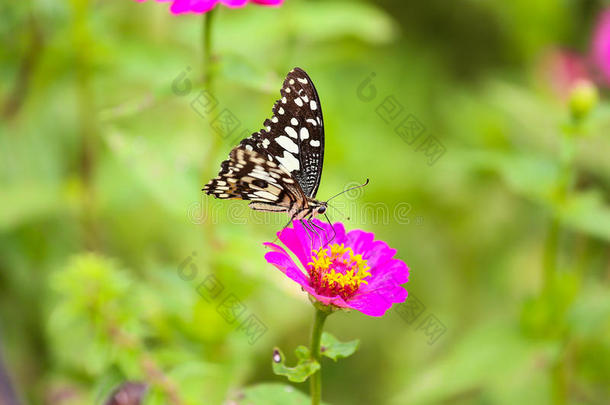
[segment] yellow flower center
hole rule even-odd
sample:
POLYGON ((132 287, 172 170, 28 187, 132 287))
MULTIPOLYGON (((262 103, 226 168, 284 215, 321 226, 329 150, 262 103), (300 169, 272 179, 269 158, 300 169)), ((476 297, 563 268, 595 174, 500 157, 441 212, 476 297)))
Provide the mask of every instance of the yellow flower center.
POLYGON ((369 283, 364 279, 371 276, 367 262, 360 254, 355 255, 352 249, 343 245, 331 244, 329 253, 328 248, 323 247, 318 250, 312 251, 311 262, 308 263, 308 270, 311 284, 318 294, 329 296, 334 296, 339 295, 345 299, 347 299, 354 295, 362 283, 367 284, 369 283))

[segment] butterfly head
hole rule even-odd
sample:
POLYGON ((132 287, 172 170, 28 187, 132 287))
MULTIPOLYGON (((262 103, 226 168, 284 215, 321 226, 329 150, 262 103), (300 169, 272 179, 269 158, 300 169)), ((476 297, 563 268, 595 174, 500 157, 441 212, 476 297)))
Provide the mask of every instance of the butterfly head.
POLYGON ((320 201, 313 199, 309 198, 311 199, 308 199, 308 203, 309 209, 308 207, 307 213, 312 216, 319 215, 325 215, 327 211, 328 207, 328 203, 325 201, 320 201))
POLYGON ((315 212, 317 214, 321 215, 325 214, 325 213, 327 209, 327 202, 320 202, 320 205, 316 207, 315 212))

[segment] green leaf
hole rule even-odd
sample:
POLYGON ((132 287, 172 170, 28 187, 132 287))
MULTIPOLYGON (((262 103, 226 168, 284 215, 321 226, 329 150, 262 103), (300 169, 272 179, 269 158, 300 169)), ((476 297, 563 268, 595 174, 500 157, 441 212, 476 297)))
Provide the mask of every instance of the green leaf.
POLYGON ((3 185, 3 196, 0 200, 0 230, 6 231, 32 221, 37 221, 60 213, 69 208, 68 201, 63 199, 59 187, 40 183, 33 183, 29 181, 22 181, 15 185, 3 185))
POLYGON ((345 358, 351 356, 357 349, 360 343, 358 339, 346 342, 341 342, 335 337, 331 334, 327 332, 323 332, 321 340, 321 349, 320 347, 321 354, 332 359, 336 361, 340 358, 345 358))
POLYGON ((589 190, 585 192, 574 192, 564 200, 557 198, 557 185, 560 174, 558 163, 542 156, 522 153, 521 154, 497 152, 475 152, 463 156, 472 164, 480 168, 490 169, 502 176, 510 189, 523 197, 542 205, 551 211, 553 215, 559 218, 564 226, 606 240, 610 240, 610 209, 605 202, 601 190, 589 190))
POLYGON ((556 206, 555 210, 562 221, 564 225, 568 226, 574 229, 605 240, 610 242, 610 208, 604 202, 601 192, 591 191, 584 192, 576 193, 569 197, 565 204, 556 206))
MULTIPOLYGON (((511 404, 519 402, 519 398, 526 397, 529 403, 547 404, 550 393, 548 373, 559 352, 560 343, 546 340, 536 341, 525 337, 511 324, 492 321, 473 329, 457 340, 443 357, 433 361, 422 370, 412 371, 405 379, 405 388, 390 399, 387 403, 391 405, 423 405, 435 403, 446 403, 448 398, 455 398, 466 393, 481 392, 472 396, 480 400, 478 403, 511 404), (500 363, 503 367, 495 367, 500 363)), ((469 403, 477 403, 475 398, 469 403)))
POLYGON ((288 384, 260 384, 246 388, 237 394, 236 398, 229 402, 233 404, 240 405, 308 405, 310 401, 309 397, 288 384))
POLYGON ((272 363, 274 374, 286 376, 290 382, 303 382, 311 375, 320 369, 320 366, 318 362, 310 358, 310 350, 303 346, 300 346, 294 351, 298 359, 297 365, 293 367, 287 367, 284 362, 285 358, 282 352, 277 348, 274 349, 272 363))
POLYGON ((530 298, 525 301, 521 317, 521 324, 526 335, 532 337, 551 337, 558 338, 564 335, 568 331, 567 318, 567 314, 575 299, 580 287, 579 276, 573 271, 561 271, 554 274, 551 281, 548 286, 541 294, 530 298))
POLYGON ((333 2, 295 3, 295 9, 299 17, 293 22, 300 36, 309 40, 321 42, 334 40, 344 37, 354 37, 365 42, 375 44, 382 44, 391 42, 398 35, 398 28, 391 16, 380 8, 363 2, 333 2))

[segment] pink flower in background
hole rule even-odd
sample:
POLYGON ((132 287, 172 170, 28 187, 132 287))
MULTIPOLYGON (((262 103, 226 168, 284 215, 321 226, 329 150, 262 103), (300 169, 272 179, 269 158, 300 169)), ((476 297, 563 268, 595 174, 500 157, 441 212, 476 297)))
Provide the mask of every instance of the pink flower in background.
POLYGON ((608 8, 599 15, 593 35, 592 46, 592 58, 596 68, 602 76, 602 79, 606 85, 610 85, 610 8, 608 8))
POLYGON ((581 81, 590 79, 586 61, 583 56, 578 53, 563 49, 553 49, 545 57, 542 64, 542 72, 544 79, 549 81, 553 91, 563 100, 567 100, 575 84, 581 81))
MULTIPOLYGON (((171 2, 170 11, 174 14, 194 13, 199 14, 205 13, 213 9, 219 3, 231 8, 239 8, 244 6, 249 3, 253 3, 268 6, 280 6, 284 0, 157 0, 157 2, 171 2)), ((135 0, 141 2, 147 0, 135 0)))
POLYGON ((312 246, 311 232, 306 230, 299 220, 294 220, 292 228, 286 228, 277 234, 279 239, 297 258, 303 268, 301 270, 289 254, 280 246, 273 243, 264 243, 273 250, 265 255, 265 259, 297 283, 311 296, 324 305, 333 305, 338 307, 355 309, 369 316, 381 316, 395 303, 404 302, 407 297, 407 291, 400 285, 408 281, 409 269, 403 261, 392 258, 397 252, 382 241, 374 240, 374 234, 355 229, 346 233, 343 224, 335 223, 332 228, 329 224, 314 219, 314 224, 325 231, 318 230, 319 238, 314 237, 312 246), (333 228, 337 235, 328 243, 333 236, 333 228))
POLYGON ((541 72, 545 80, 549 81, 554 92, 562 99, 567 100, 577 84, 585 82, 593 82, 599 85, 610 86, 610 7, 599 14, 592 36, 589 55, 585 55, 576 51, 556 48, 551 50, 543 60, 541 72))

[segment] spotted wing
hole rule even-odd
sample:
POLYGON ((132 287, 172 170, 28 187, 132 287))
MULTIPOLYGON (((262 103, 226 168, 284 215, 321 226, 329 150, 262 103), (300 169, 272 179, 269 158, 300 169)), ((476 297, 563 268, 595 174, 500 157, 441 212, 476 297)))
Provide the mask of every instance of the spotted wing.
POLYGON ((250 150, 257 151, 269 160, 277 163, 295 178, 306 196, 314 198, 318 189, 322 172, 324 153, 324 125, 320 102, 317 92, 309 76, 301 69, 297 67, 288 73, 280 92, 282 97, 272 106, 273 116, 263 122, 264 128, 250 137, 242 140, 241 145, 250 150))
POLYGON ((239 199, 252 201, 252 208, 273 211, 288 211, 295 206, 303 206, 305 202, 305 197, 293 178, 274 161, 270 161, 255 151, 251 151, 240 145, 232 150, 228 159, 223 162, 218 176, 209 181, 203 189, 206 194, 222 199, 239 199))

